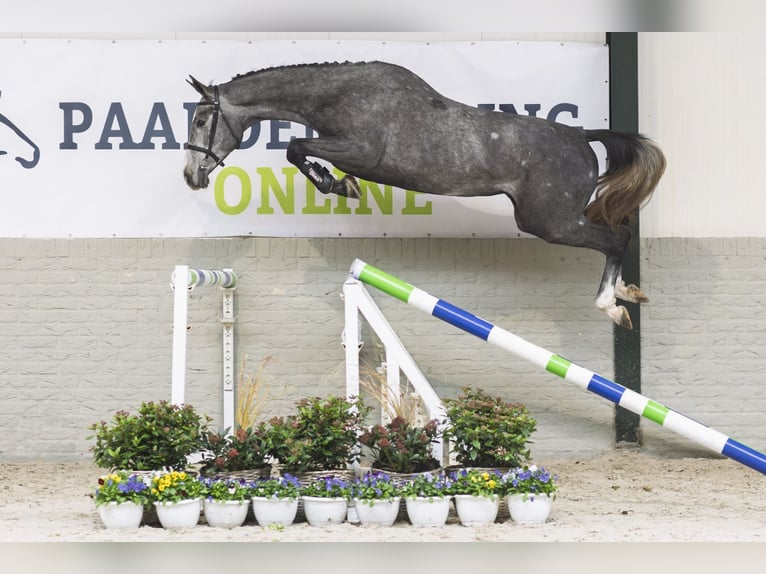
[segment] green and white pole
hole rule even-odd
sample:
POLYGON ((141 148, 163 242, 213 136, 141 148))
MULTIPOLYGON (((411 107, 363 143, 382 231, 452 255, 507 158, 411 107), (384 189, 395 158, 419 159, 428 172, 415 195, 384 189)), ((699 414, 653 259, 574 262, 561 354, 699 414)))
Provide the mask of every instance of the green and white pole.
POLYGON ((692 441, 754 469, 766 475, 766 455, 750 448, 717 431, 597 374, 445 301, 434 296, 356 258, 349 271, 353 277, 429 314, 484 340, 560 377, 602 397, 632 412, 650 420, 692 441))

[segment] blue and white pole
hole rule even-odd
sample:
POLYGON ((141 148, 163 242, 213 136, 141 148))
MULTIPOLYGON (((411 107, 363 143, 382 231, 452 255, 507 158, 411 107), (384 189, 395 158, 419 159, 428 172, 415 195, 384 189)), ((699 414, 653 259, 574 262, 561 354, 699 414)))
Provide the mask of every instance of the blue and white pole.
POLYGON ((446 322, 526 360, 537 366, 602 397, 632 412, 650 420, 690 440, 754 469, 766 475, 766 455, 738 442, 723 434, 576 364, 558 355, 531 343, 522 338, 378 269, 356 258, 350 270, 353 277, 446 322))

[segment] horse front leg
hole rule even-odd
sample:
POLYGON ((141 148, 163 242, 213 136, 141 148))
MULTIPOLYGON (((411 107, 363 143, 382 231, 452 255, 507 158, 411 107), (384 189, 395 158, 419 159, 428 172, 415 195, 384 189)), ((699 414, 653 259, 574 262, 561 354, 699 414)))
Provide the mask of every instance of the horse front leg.
POLYGON ((356 199, 361 197, 361 192, 358 183, 354 177, 349 175, 344 176, 341 180, 337 180, 326 168, 317 162, 312 162, 307 159, 307 155, 323 156, 328 153, 337 152, 333 147, 338 147, 336 142, 318 139, 295 139, 288 144, 287 153, 287 159, 294 165, 298 167, 299 171, 311 181, 319 191, 325 194, 331 193, 342 196, 356 199))

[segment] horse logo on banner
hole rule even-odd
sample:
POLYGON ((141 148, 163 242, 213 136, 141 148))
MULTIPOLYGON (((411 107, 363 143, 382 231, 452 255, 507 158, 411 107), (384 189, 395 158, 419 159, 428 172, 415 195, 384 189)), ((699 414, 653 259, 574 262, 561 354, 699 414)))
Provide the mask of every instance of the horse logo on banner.
POLYGON ((38 164, 40 156, 40 151, 38 146, 19 128, 4 114, 0 113, 0 161, 8 154, 25 169, 32 169, 38 164))

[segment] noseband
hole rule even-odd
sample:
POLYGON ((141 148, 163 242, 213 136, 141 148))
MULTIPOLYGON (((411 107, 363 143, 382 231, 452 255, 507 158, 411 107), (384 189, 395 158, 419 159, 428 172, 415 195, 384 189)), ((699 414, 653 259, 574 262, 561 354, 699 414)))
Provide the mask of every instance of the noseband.
MULTIPOLYGON (((236 136, 231 126, 220 105, 218 86, 214 86, 214 100, 199 102, 196 106, 204 106, 202 105, 214 106, 215 115, 213 117, 211 128, 208 140, 208 144, 206 148, 198 146, 188 143, 184 144, 184 149, 200 152, 213 159, 216 163, 206 170, 209 173, 219 166, 224 166, 223 159, 218 157, 214 152, 212 148, 214 143, 219 117, 222 119, 224 124, 237 143, 237 148, 241 143, 241 139, 236 136)), ((200 166, 200 170, 204 169, 200 166)))

